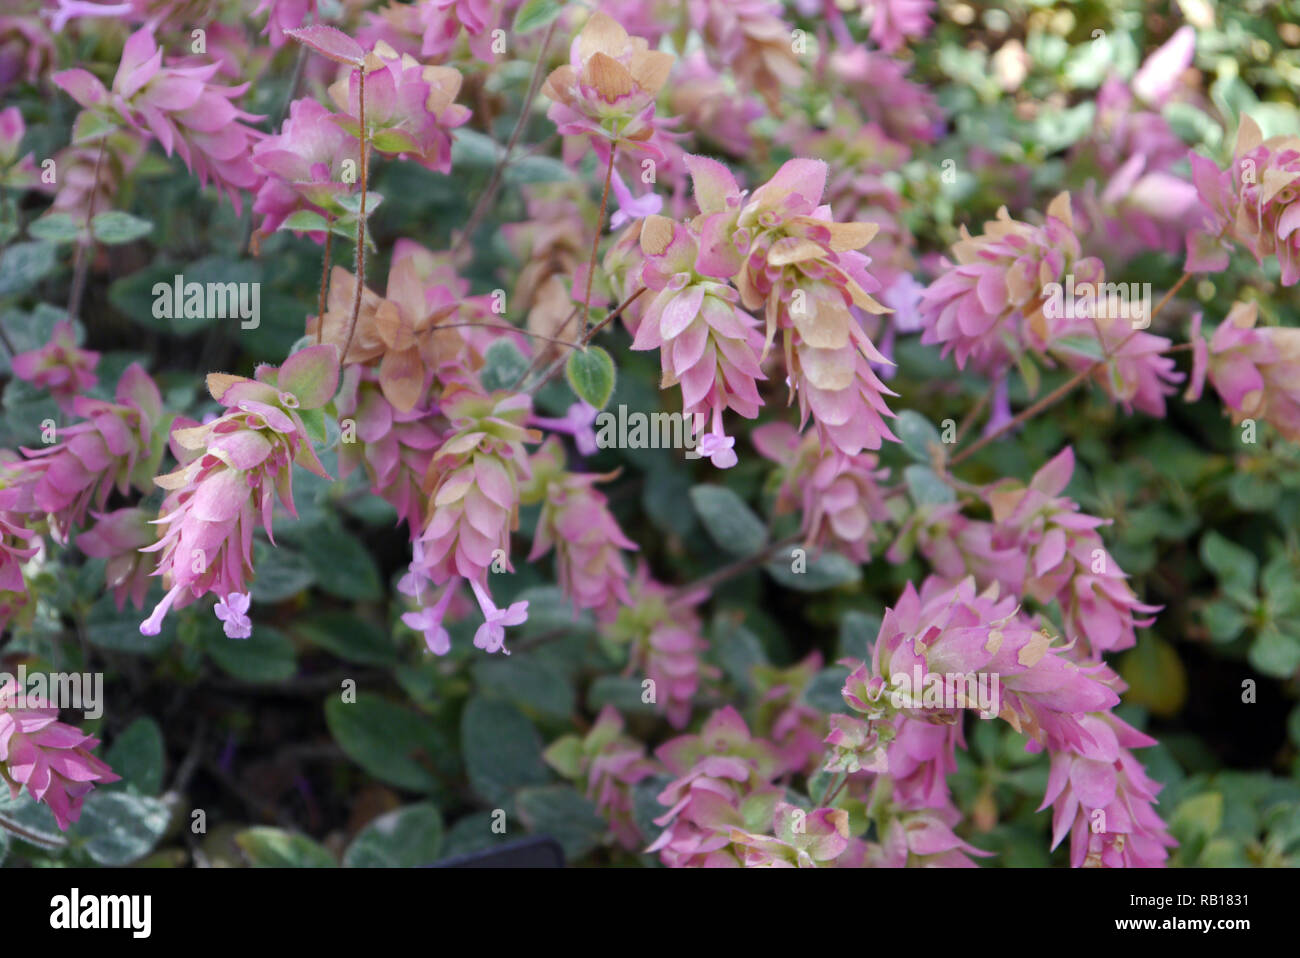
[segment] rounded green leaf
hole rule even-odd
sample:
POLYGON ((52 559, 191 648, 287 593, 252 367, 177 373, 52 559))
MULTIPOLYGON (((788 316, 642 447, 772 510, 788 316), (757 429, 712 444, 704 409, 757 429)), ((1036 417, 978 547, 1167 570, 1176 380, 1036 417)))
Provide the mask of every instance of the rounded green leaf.
POLYGON ((443 842, 443 823, 439 809, 431 803, 419 803, 394 810, 371 821, 354 839, 343 856, 343 865, 350 867, 419 867, 431 864, 436 860, 443 842))
POLYGON ((150 233, 154 229, 151 222, 121 211, 107 211, 95 215, 91 222, 92 232, 96 240, 108 245, 122 244, 136 240, 150 233))
POLYGON ((247 829, 234 838, 252 867, 305 868, 336 867, 337 863, 329 851, 308 837, 277 828, 260 826, 247 829))
POLYGON ((566 366, 566 378, 575 395, 597 409, 603 409, 613 392, 616 378, 616 369, 613 359, 607 351, 597 346, 589 346, 585 349, 575 349, 571 351, 566 366))
POLYGON ((715 543, 730 554, 740 556, 751 555, 762 549, 767 543, 767 531, 764 523, 735 492, 723 486, 701 485, 692 488, 689 493, 691 501, 702 523, 715 543))

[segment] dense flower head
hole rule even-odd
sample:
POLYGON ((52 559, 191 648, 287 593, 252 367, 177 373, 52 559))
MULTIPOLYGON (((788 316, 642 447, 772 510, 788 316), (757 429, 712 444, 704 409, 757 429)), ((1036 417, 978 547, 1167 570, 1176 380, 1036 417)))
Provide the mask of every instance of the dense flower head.
POLYGON ((732 837, 737 831, 760 833, 767 830, 784 791, 770 784, 780 763, 769 743, 754 737, 735 708, 728 706, 712 714, 697 734, 680 736, 661 745, 654 754, 676 778, 658 795, 658 802, 669 809, 654 822, 665 829, 646 851, 659 853, 662 862, 671 867, 738 867, 746 846, 732 837))
MULTIPOLYGON (((727 439, 722 421, 723 411, 731 408, 747 418, 755 418, 762 403, 756 381, 764 378, 757 357, 763 342, 755 319, 739 307, 739 294, 731 285, 699 274, 695 268, 699 243, 688 227, 654 215, 641 224, 640 241, 644 259, 642 281, 655 295, 640 319, 632 349, 645 350, 659 347, 664 372, 661 386, 681 384, 683 415, 702 422, 709 421, 717 444, 727 439)), ((734 452, 725 457, 713 456, 714 466, 725 467, 736 462, 734 452)))
POLYGON ((163 64, 163 53, 148 26, 133 33, 126 43, 111 90, 85 69, 75 68, 55 74, 53 80, 87 110, 107 111, 129 127, 157 138, 169 156, 175 149, 204 186, 211 179, 239 211, 241 206, 240 191, 254 189, 261 180, 251 161, 251 146, 262 135, 245 123, 262 119, 237 108, 233 103, 249 86, 226 87, 209 82, 221 66, 217 62, 204 66, 171 66, 163 64))
POLYGON ((1249 419, 1264 419, 1291 441, 1300 441, 1300 329, 1258 326, 1258 304, 1237 302, 1207 342, 1200 332, 1200 313, 1194 319, 1192 334, 1195 362, 1188 397, 1199 398, 1206 376, 1230 411, 1234 424, 1249 419))
POLYGON ((985 223, 982 233, 974 237, 962 226, 962 238, 951 248, 955 262, 944 261, 944 271, 923 293, 920 309, 925 322, 922 343, 942 345, 944 356, 952 352, 960 369, 971 363, 981 371, 992 375, 1010 366, 1025 348, 1044 348, 1057 334, 1044 308, 1050 300, 1044 288, 1052 283, 1063 284, 1068 273, 1083 283, 1100 283, 1104 273, 1099 259, 1081 256, 1080 243, 1073 230, 1073 216, 1069 195, 1062 192, 1048 206, 1045 224, 1037 226, 1012 219, 1003 206, 996 220, 985 223))
POLYGON ((148 513, 141 508, 122 508, 107 514, 97 515, 95 526, 77 536, 76 545, 87 557, 105 559, 105 586, 112 590, 115 604, 120 611, 129 597, 136 608, 143 608, 153 566, 149 556, 139 550, 155 541, 155 532, 151 526, 148 513))
POLYGON ((557 438, 553 437, 531 458, 532 481, 523 501, 541 499, 541 508, 528 561, 532 563, 554 549, 558 584, 577 610, 592 609, 599 619, 608 620, 615 616, 619 606, 632 603, 626 584, 630 575, 622 551, 636 551, 637 545, 626 537, 608 507, 606 498, 594 489, 596 483, 612 479, 613 475, 580 474, 565 470, 563 450, 557 438))
POLYGON ((329 119, 332 115, 324 106, 309 97, 292 101, 280 133, 266 137, 257 143, 252 152, 252 162, 267 174, 254 200, 253 211, 264 216, 259 230, 269 235, 292 213, 304 208, 334 219, 344 214, 339 201, 353 192, 354 184, 345 181, 345 163, 351 163, 354 182, 359 165, 360 146, 357 140, 329 119))
POLYGON ((778 802, 773 811, 772 835, 751 833, 734 827, 730 835, 732 842, 741 847, 742 864, 746 867, 823 867, 839 858, 850 846, 849 815, 844 809, 820 808, 809 812, 785 802, 778 802))
POLYGON ((996 544, 1015 547, 1021 559, 986 570, 1013 591, 1046 603, 1055 598, 1060 604, 1066 636, 1096 654, 1129 648, 1136 643, 1135 628, 1151 624, 1159 607, 1141 603, 1127 584, 1124 572, 1106 549, 1097 529, 1108 522, 1082 513, 1071 499, 1061 495, 1074 470, 1073 450, 1067 447, 1038 471, 1027 486, 1010 479, 997 484, 986 495, 997 528, 996 544))
POLYGON ((822 161, 799 159, 787 161, 767 183, 750 193, 742 193, 731 172, 715 160, 695 156, 687 158, 701 215, 694 220, 701 234, 696 269, 702 275, 732 279, 747 310, 764 309, 766 330, 763 354, 781 331, 791 393, 799 397, 802 422, 812 418, 823 442, 849 455, 880 447, 884 439, 896 440, 882 417, 893 415, 883 397, 891 394, 871 367, 871 363, 890 364, 870 340, 850 309, 854 307, 876 314, 888 311, 871 296, 881 285, 866 269, 871 259, 859 251, 877 232, 873 223, 836 223, 822 201, 828 170, 822 161))
POLYGON ((903 47, 908 39, 922 39, 929 31, 932 25, 931 16, 935 6, 935 0, 863 0, 863 18, 871 18, 870 39, 886 53, 893 53, 903 47))
POLYGON ((1040 810, 1053 806, 1053 849, 1069 834, 1071 838, 1071 865, 1075 867, 1161 867, 1168 856, 1168 849, 1177 845, 1154 808, 1161 786, 1148 776, 1130 749, 1155 745, 1156 741, 1109 713, 1087 716, 1081 721, 1088 735, 1085 742, 1070 750, 1053 752, 1046 793, 1040 810))
POLYGON ((114 403, 79 395, 71 401, 72 413, 83 420, 58 431, 61 441, 35 449, 23 449, 27 460, 16 467, 25 482, 25 494, 17 508, 46 515, 55 540, 65 542, 71 527, 81 524, 90 508, 103 509, 114 487, 124 495, 131 486, 145 490, 162 454, 161 433, 155 432, 163 426, 163 401, 156 385, 139 364, 132 364, 119 379, 114 403))
POLYGON ((39 553, 41 546, 38 534, 27 526, 28 516, 15 508, 29 495, 20 477, 13 473, 10 462, 0 458, 0 629, 6 628, 17 613, 29 607, 28 587, 23 572, 23 565, 39 553))
POLYGON ((606 163, 611 150, 633 151, 661 159, 662 153, 648 143, 655 131, 655 101, 672 68, 672 55, 649 49, 646 39, 629 36, 626 30, 604 12, 595 12, 571 45, 570 62, 551 72, 541 90, 552 102, 547 114, 563 136, 587 136, 599 158, 606 163))
POLYGON ((632 604, 620 608, 615 621, 604 628, 604 635, 615 645, 627 647, 629 668, 640 669, 653 684, 654 696, 651 700, 675 728, 682 728, 689 722, 693 700, 703 678, 712 678, 717 672, 701 660, 707 644, 702 638, 702 626, 692 607, 707 596, 697 591, 679 596, 666 587, 650 578, 646 567, 641 564, 629 586, 632 604))
POLYGON ((881 485, 888 478, 889 470, 880 468, 877 458, 871 452, 850 456, 821 447, 814 432, 802 436, 787 423, 767 423, 754 430, 751 439, 760 453, 781 466, 775 506, 778 513, 796 511, 801 514, 804 543, 809 548, 829 548, 841 552, 856 562, 867 562, 876 539, 875 524, 892 518, 881 485))
POLYGON ((49 341, 37 349, 15 355, 10 362, 15 376, 49 392, 66 409, 70 410, 74 396, 93 390, 97 381, 95 370, 100 358, 100 353, 80 348, 76 329, 69 319, 56 323, 49 341))
POLYGON ((360 136, 361 87, 364 82, 366 126, 370 131, 369 143, 380 153, 407 156, 434 172, 448 173, 451 167, 451 131, 469 121, 471 110, 454 102, 460 91, 463 75, 453 67, 422 64, 409 54, 400 54, 381 40, 366 60, 364 81, 360 70, 353 70, 330 87, 330 95, 341 113, 333 115, 333 121, 353 138, 360 136))
POLYGON ((1228 260, 1227 238, 1246 248, 1260 264, 1275 256, 1281 268, 1281 282, 1286 287, 1300 282, 1300 184, 1300 137, 1279 135, 1265 140, 1255 120, 1242 114, 1230 168, 1221 171, 1210 158, 1194 153, 1189 156, 1196 188, 1209 213, 1201 230, 1188 236, 1186 270, 1215 272, 1226 268, 1228 260))
POLYGON ((397 408, 385 398, 374 371, 350 365, 345 371, 336 409, 341 423, 355 429, 355 435, 346 437, 339 445, 339 471, 341 480, 359 466, 364 468, 372 490, 393 507, 414 538, 423 528, 425 502, 421 488, 436 450, 441 443, 441 435, 430 422, 434 411, 416 406, 406 411, 397 408))
POLYGON ((142 551, 160 553, 154 575, 161 576, 168 592, 139 630, 146 635, 158 634, 168 610, 183 607, 212 592, 229 608, 232 594, 247 595, 247 579, 253 574, 252 553, 253 533, 259 522, 273 542, 272 517, 276 497, 292 516, 297 516, 292 493, 292 468, 295 463, 323 478, 330 478, 317 458, 304 416, 320 408, 333 397, 338 381, 338 353, 331 344, 307 347, 291 355, 280 367, 260 366, 254 379, 215 373, 208 377, 209 392, 227 411, 207 424, 174 428, 171 438, 186 460, 178 469, 154 481, 168 492, 159 511, 160 539, 142 551))
POLYGON ((59 710, 43 701, 33 701, 11 678, 0 689, 0 779, 9 786, 12 797, 16 798, 24 786, 32 798, 47 805, 53 813, 59 828, 64 831, 79 818, 85 797, 99 783, 117 782, 120 777, 103 761, 90 752, 100 744, 98 739, 83 733, 78 728, 58 721, 59 710))
POLYGON ((717 65, 731 68, 739 88, 759 92, 773 113, 778 110, 783 89, 801 87, 805 78, 805 69, 791 48, 791 26, 784 20, 781 4, 775 0, 688 0, 687 8, 692 26, 699 31, 704 41, 704 49, 717 65))
POLYGON ((572 734, 556 739, 544 753, 545 760, 561 775, 579 784, 588 798, 594 801, 597 812, 605 818, 616 841, 626 850, 636 850, 644 843, 634 816, 634 789, 637 784, 659 771, 658 763, 646 756, 644 745, 625 733, 624 720, 612 706, 605 705, 584 737, 572 734))
POLYGON ((786 668, 757 664, 751 672, 756 698, 754 709, 754 729, 759 736, 770 742, 778 757, 782 773, 814 772, 822 759, 825 715, 804 701, 804 696, 822 666, 821 653, 813 652, 802 660, 786 668))

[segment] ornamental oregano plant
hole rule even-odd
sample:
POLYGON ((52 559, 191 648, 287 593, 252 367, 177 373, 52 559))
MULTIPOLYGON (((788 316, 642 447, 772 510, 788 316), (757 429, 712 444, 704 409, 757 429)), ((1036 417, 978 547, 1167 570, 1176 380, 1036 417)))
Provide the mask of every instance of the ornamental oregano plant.
POLYGON ((1034 865, 1296 864, 1300 711, 1285 719, 1300 670, 1300 454, 1300 129, 1296 14, 1119 0, 1094 5, 893 0, 259 0, 18 0, 0 14, 0 374, 0 778, 0 858, 20 864, 427 864, 538 834, 556 837, 570 861, 603 865, 860 867, 1034 865))

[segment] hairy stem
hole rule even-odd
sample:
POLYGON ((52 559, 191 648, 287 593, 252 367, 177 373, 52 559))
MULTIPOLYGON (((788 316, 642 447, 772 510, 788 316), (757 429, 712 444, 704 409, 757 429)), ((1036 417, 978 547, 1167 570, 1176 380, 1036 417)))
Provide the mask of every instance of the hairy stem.
POLYGON ((340 365, 344 364, 355 332, 362 300, 365 278, 365 243, 366 223, 365 208, 368 168, 367 160, 369 141, 369 132, 366 124, 365 111, 365 65, 359 68, 360 184, 361 188, 357 220, 356 245, 356 283, 354 301, 347 334, 339 359, 340 365))
POLYGON ((94 215, 100 173, 106 145, 107 133, 101 136, 91 186, 85 222, 86 241, 78 244, 74 264, 74 273, 67 310, 68 319, 77 318, 83 296, 90 263, 89 253, 93 251, 94 241, 90 226, 94 215))
POLYGON ((317 345, 321 344, 323 335, 323 329, 325 321, 325 309, 328 281, 331 262, 332 229, 327 229, 323 252, 322 269, 318 300, 317 326, 318 326, 316 341, 317 345))

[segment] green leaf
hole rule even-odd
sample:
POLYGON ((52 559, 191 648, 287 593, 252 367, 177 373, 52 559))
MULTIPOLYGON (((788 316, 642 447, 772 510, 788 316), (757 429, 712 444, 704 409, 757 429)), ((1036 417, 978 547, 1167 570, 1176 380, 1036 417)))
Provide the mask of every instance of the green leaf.
POLYGON ((1218 792, 1207 792, 1187 799, 1180 803, 1173 813, 1169 823, 1171 830, 1179 837, 1185 840, 1196 837, 1207 839, 1217 834, 1223 820, 1224 803, 1223 795, 1218 792))
POLYGON ((743 690, 751 687, 751 674, 754 666, 767 664, 768 660, 759 638, 749 629, 727 616, 719 616, 714 625, 712 635, 712 649, 717 659, 733 684, 743 690))
POLYGON ((123 783, 132 786, 143 795, 157 795, 162 787, 164 756, 164 742, 162 732, 157 722, 147 716, 142 716, 130 724, 114 741, 104 754, 104 759, 116 773, 122 777, 123 783))
POLYGON ((69 829, 69 839, 81 845, 94 861, 102 865, 117 866, 128 864, 146 856, 162 837, 170 818, 167 806, 161 800, 124 791, 112 791, 96 789, 86 797, 80 817, 69 829))
POLYGON ((768 539, 766 527, 762 521, 735 492, 723 486, 709 485, 700 485, 691 488, 689 495, 696 512, 709 535, 720 548, 733 555, 745 556, 757 553, 766 545, 768 539))
POLYGON ((298 210, 291 214, 276 228, 281 231, 306 232, 329 232, 331 223, 321 214, 312 210, 298 210))
POLYGON ((0 254, 0 297, 24 293, 39 282, 55 268, 55 245, 40 240, 17 243, 7 247, 0 254))
POLYGON ((572 734, 561 737, 550 744, 543 753, 544 760, 563 777, 575 781, 581 774, 584 755, 583 742, 579 736, 572 734))
POLYGON ((904 479, 910 495, 915 503, 919 506, 951 503, 955 501, 955 492, 940 476, 927 466, 917 464, 904 468, 904 479))
POLYGON ((92 233, 98 241, 108 245, 122 244, 136 240, 150 233, 154 229, 151 222, 121 211, 105 211, 94 216, 91 222, 92 233))
POLYGON ((393 666, 399 662, 398 651, 389 632, 373 623, 345 612, 330 611, 294 625, 294 632, 313 644, 328 650, 344 660, 362 665, 393 666))
POLYGON ((241 832, 234 838, 252 867, 303 868, 337 867, 337 862, 329 851, 308 837, 278 828, 259 826, 241 832))
POLYGON ((1263 674, 1280 679, 1291 678, 1300 668, 1300 638, 1270 626, 1261 630, 1248 651, 1247 658, 1252 667, 1263 674))
POLYGON ((82 227, 66 212, 54 212, 45 215, 33 221, 28 228, 28 233, 32 238, 53 243, 73 242, 81 235, 82 227))
POLYGON ((606 830, 606 824, 592 803, 569 785, 551 785, 521 789, 517 796, 519 816, 531 831, 554 838, 562 846, 567 860, 578 859, 600 846, 606 830))
POLYGON ((636 678, 613 675, 598 676, 587 689, 586 704, 591 711, 598 711, 606 705, 611 705, 622 714, 658 715, 657 705, 643 701, 643 690, 642 681, 636 678))
POLYGON ((1228 484, 1229 496, 1234 505, 1245 512, 1270 512, 1277 504, 1281 497, 1282 489, 1277 483, 1255 472, 1238 472, 1231 477, 1228 484))
POLYGON ((559 0, 527 0, 516 13, 513 25, 513 31, 518 34, 524 34, 550 23, 563 11, 564 3, 559 0))
POLYGON ((572 349, 566 364, 566 378, 576 396, 598 410, 604 408, 614 390, 616 377, 615 363, 609 353, 599 346, 589 346, 584 349, 572 349))
POLYGON ((254 603, 276 603, 292 598, 308 588, 317 580, 310 561, 300 554, 283 546, 273 548, 259 540, 254 542, 254 565, 257 575, 250 589, 254 603))
POLYGON ((11 795, 8 787, 0 787, 0 830, 8 822, 20 829, 22 833, 13 832, 17 838, 32 846, 49 850, 64 848, 68 843, 67 836, 59 829, 53 814, 48 806, 37 802, 24 790, 15 797, 11 795))
POLYGON ((233 639, 226 636, 213 618, 203 631, 203 646, 206 652, 223 671, 240 680, 252 683, 282 682, 296 674, 298 667, 293 643, 278 629, 258 624, 251 635, 248 639, 233 639))
POLYGON ((307 563, 319 588, 330 595, 356 601, 374 601, 383 597, 383 586, 379 569, 369 550, 360 540, 330 521, 304 531, 299 540, 307 563))
POLYGON ((1218 532, 1211 530, 1201 540, 1199 552, 1203 563, 1214 573, 1225 593, 1235 600, 1248 606, 1253 605, 1255 598, 1255 585, 1259 562, 1252 553, 1221 536, 1218 532))
POLYGON ((337 392, 340 370, 338 348, 331 344, 324 343, 298 350, 285 359, 277 372, 276 383, 279 390, 293 394, 304 409, 316 409, 325 405, 337 392))
MULTIPOLYGON (((361 193, 359 192, 339 196, 337 200, 338 206, 351 215, 353 222, 353 228, 349 231, 349 235, 355 235, 355 218, 360 215, 361 193)), ((379 193, 372 191, 367 191, 365 195, 366 201, 366 218, 369 218, 383 201, 384 197, 379 193)))
POLYGON ((472 787, 483 799, 497 807, 509 809, 513 793, 521 787, 546 783, 550 776, 541 756, 542 744, 537 732, 528 719, 511 704, 475 696, 466 704, 461 721, 461 740, 466 769, 472 787))
POLYGON ((939 432, 927 418, 913 410, 902 410, 898 414, 893 424, 894 431, 898 436, 905 451, 917 462, 928 464, 931 460, 931 446, 943 449, 939 432))
POLYGON ((843 666, 830 666, 820 671, 808 685, 803 694, 804 702, 816 709, 829 713, 848 713, 850 709, 843 697, 843 689, 849 670, 843 666))
POLYGON ((825 552, 814 555, 806 554, 799 560, 794 550, 802 550, 803 546, 791 546, 789 555, 772 560, 764 566, 765 571, 782 586, 801 592, 819 592, 860 581, 861 569, 856 563, 839 553, 825 552), (795 568, 804 568, 803 572, 796 572, 795 568))
POLYGON ((326 720, 332 736, 347 755, 370 774, 388 783, 417 792, 435 791, 438 786, 436 778, 425 764, 438 748, 437 737, 424 719, 373 693, 357 692, 355 702, 346 702, 336 695, 325 703, 326 720))
POLYGON ((516 345, 508 339, 502 338, 492 343, 484 354, 484 365, 480 373, 480 380, 485 390, 491 392, 509 388, 518 380, 529 366, 529 362, 516 345))
POLYGON ((419 867, 431 864, 435 861, 443 843, 443 821, 439 809, 431 803, 420 803, 400 808, 374 819, 358 834, 344 853, 343 864, 348 867, 419 867))
POLYGON ((536 659, 513 656, 509 658, 492 657, 480 659, 474 666, 475 685, 482 691, 507 700, 524 710, 536 712, 541 717, 565 719, 573 714, 575 703, 575 691, 565 676, 552 666, 536 659))
POLYGON ((1226 599, 1217 599, 1207 604, 1202 610, 1202 619, 1213 641, 1219 643, 1231 642, 1239 636, 1247 625, 1247 616, 1237 605, 1226 599))

